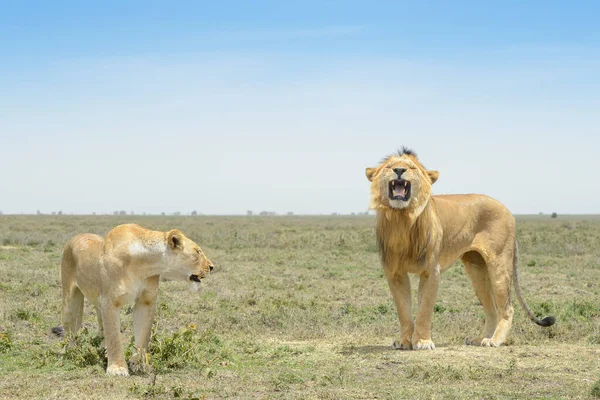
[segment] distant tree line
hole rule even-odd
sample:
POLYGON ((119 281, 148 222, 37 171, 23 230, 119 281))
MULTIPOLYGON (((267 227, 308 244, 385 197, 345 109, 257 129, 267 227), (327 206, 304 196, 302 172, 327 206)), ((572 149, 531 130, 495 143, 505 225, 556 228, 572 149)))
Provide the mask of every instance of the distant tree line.
MULTIPOLYGON (((276 212, 263 210, 258 213, 256 213, 251 210, 247 210, 246 213, 247 216, 252 216, 256 215, 261 216, 275 216, 279 215, 276 212)), ((112 215, 117 216, 137 215, 135 211, 130 211, 129 213, 125 210, 116 210, 112 212, 112 215)), ((168 214, 165 212, 161 212, 158 215, 164 216, 168 215, 179 216, 184 215, 179 211, 175 211, 175 212, 168 214)), ((355 216, 358 215, 369 215, 369 210, 364 212, 353 212, 347 215, 355 216)), ((52 210, 51 215, 55 216, 59 216, 63 215, 63 210, 53 211, 52 210)), ((196 210, 192 210, 189 215, 194 216, 204 215, 196 210)), ((293 212, 289 211, 285 213, 280 215, 292 216, 297 215, 293 212)), ((340 215, 346 215, 341 213, 334 212, 329 215, 335 216, 340 215)), ((37 209, 36 214, 37 216, 44 215, 44 213, 37 209)), ((552 218, 556 218, 557 214, 552 212, 552 218)), ((145 212, 139 215, 152 215, 145 212)), ((92 212, 91 215, 97 215, 97 212, 92 212)), ((3 215, 2 211, 0 211, 0 215, 3 215)))
MULTIPOLYGON (((279 215, 275 212, 269 211, 261 211, 260 213, 256 214, 251 210, 247 210, 246 215, 249 216, 257 215, 262 216, 274 216, 279 215)), ((354 216, 361 215, 369 215, 369 211, 364 211, 366 212, 353 212, 348 215, 354 216)), ((297 215, 293 212, 290 211, 281 215, 292 216, 297 215)), ((349 214, 345 214, 334 212, 329 215, 335 216, 342 215, 347 215, 349 214)))

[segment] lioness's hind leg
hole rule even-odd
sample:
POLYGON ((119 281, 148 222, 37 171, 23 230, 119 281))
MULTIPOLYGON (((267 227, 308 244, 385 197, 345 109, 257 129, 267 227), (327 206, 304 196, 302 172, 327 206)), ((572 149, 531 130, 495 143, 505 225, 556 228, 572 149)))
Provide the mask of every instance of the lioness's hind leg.
POLYGON ((489 274, 486 266, 482 259, 478 263, 476 258, 481 258, 477 253, 477 256, 466 255, 462 260, 465 267, 465 271, 470 279, 476 294, 483 307, 486 314, 485 324, 481 336, 477 338, 467 338, 466 343, 470 345, 474 345, 478 346, 482 344, 483 339, 488 339, 492 337, 496 329, 497 323, 497 309, 491 285, 489 274))
MULTIPOLYGON (((98 325, 97 332, 97 336, 104 338, 104 331, 101 311, 99 306, 95 306, 96 313, 98 325)), ((101 346, 105 346, 104 340, 103 339, 101 346)))
POLYGON ((84 300, 84 296, 78 287, 74 286, 64 294, 63 303, 63 312, 62 317, 65 334, 72 335, 78 331, 82 324, 84 300))

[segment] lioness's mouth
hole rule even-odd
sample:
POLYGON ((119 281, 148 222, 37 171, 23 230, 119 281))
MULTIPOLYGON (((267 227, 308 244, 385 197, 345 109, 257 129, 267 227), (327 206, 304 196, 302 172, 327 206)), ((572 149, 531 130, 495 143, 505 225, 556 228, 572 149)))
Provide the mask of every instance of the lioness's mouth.
POLYGON ((201 280, 199 276, 200 275, 191 274, 193 275, 190 275, 189 279, 192 281, 197 282, 201 282, 201 280))
POLYGON ((410 182, 402 179, 397 179, 399 180, 394 180, 389 183, 389 195, 390 199, 395 200, 408 201, 410 197, 411 191, 411 186, 410 182))

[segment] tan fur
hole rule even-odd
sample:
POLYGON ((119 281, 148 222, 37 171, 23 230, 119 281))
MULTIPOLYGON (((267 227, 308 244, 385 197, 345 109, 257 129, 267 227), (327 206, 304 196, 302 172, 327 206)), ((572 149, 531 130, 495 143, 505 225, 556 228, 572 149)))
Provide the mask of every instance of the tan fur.
MULTIPOLYGON (((487 196, 474 194, 460 195, 431 195, 432 184, 439 178, 439 172, 426 170, 412 151, 405 149, 396 155, 388 157, 376 168, 366 168, 366 174, 371 183, 371 198, 370 207, 377 211, 376 232, 382 263, 397 309, 401 327, 401 338, 392 345, 399 349, 435 349, 431 336, 431 320, 439 286, 440 274, 460 258, 486 313, 486 322, 481 336, 474 339, 467 339, 467 344, 497 347, 505 341, 512 323, 513 311, 509 297, 512 278, 516 278, 516 225, 514 217, 506 207, 499 202, 487 196), (389 186, 391 181, 399 179, 396 171, 401 171, 401 178, 411 183, 411 194, 408 200, 391 199, 389 186), (413 323, 409 272, 420 276, 418 294, 419 307, 416 319, 413 323)), ((514 279, 519 299, 533 321, 543 326, 553 325, 555 318, 549 317, 541 321, 535 317, 522 298, 518 280, 514 279)))
POLYGON ((195 274, 199 279, 206 276, 213 267, 212 263, 204 254, 198 245, 176 229, 166 232, 152 231, 135 224, 127 224, 116 227, 107 234, 106 239, 94 234, 79 234, 65 244, 61 264, 61 276, 63 295, 63 321, 64 331, 69 335, 75 334, 81 325, 84 295, 97 309, 99 335, 104 335, 108 358, 107 373, 111 375, 129 375, 122 348, 120 330, 120 310, 125 304, 134 302, 133 319, 135 346, 143 357, 149 342, 151 329, 155 311, 159 278, 190 280, 195 274))

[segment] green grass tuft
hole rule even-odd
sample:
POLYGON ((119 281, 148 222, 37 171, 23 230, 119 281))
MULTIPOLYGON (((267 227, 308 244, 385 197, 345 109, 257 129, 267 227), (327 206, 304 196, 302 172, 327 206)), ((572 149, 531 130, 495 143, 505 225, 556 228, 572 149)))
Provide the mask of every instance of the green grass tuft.
POLYGON ((596 398, 600 398, 600 380, 597 380, 592 387, 590 395, 596 398))
POLYGON ((6 332, 2 333, 0 331, 0 353, 4 353, 10 350, 14 347, 14 343, 12 338, 10 334, 6 332))

